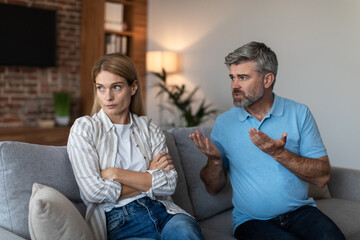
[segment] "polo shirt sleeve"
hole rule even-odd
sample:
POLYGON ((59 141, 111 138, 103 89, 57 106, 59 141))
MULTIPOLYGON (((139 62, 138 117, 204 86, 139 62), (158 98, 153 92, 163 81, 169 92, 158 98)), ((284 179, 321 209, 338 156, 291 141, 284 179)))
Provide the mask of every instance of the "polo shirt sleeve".
POLYGON ((322 140, 318 127, 314 118, 309 108, 307 107, 306 106, 305 113, 305 117, 302 126, 301 130, 300 151, 300 155, 303 157, 313 158, 317 158, 322 157, 327 155, 326 149, 322 141, 322 140))
POLYGON ((213 127, 210 137, 211 142, 218 148, 222 155, 223 165, 224 168, 228 168, 229 166, 229 162, 227 158, 226 157, 224 149, 221 143, 222 141, 223 136, 220 134, 218 133, 221 133, 221 123, 219 123, 219 119, 217 119, 213 127))

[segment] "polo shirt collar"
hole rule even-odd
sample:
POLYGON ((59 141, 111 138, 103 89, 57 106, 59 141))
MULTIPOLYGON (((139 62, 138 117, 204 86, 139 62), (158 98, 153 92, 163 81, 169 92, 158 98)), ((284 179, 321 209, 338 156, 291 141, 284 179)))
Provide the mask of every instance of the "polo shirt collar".
POLYGON ((282 116, 284 111, 284 99, 280 97, 279 97, 274 93, 273 92, 274 96, 274 102, 272 107, 267 115, 272 116, 282 116))
MULTIPOLYGON (((278 97, 274 92, 274 102, 272 107, 268 113, 267 112, 266 117, 275 116, 282 116, 284 109, 284 99, 280 97, 278 97)), ((235 107, 238 109, 240 121, 245 121, 247 118, 253 116, 249 113, 248 113, 244 107, 240 108, 235 107)))

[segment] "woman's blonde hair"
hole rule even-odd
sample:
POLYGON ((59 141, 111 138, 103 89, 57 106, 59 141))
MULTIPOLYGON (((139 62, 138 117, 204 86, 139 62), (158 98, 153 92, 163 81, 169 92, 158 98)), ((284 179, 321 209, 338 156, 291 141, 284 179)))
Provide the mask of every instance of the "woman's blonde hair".
POLYGON ((136 93, 132 96, 130 106, 130 112, 137 114, 139 116, 144 116, 144 111, 142 99, 141 88, 139 76, 137 71, 131 59, 125 55, 118 53, 114 53, 112 54, 108 54, 102 57, 94 66, 92 70, 92 79, 94 83, 94 100, 91 112, 91 115, 97 113, 101 108, 96 95, 96 88, 95 84, 96 82, 96 78, 101 71, 107 71, 122 77, 126 79, 129 86, 133 84, 136 79, 138 87, 136 93))

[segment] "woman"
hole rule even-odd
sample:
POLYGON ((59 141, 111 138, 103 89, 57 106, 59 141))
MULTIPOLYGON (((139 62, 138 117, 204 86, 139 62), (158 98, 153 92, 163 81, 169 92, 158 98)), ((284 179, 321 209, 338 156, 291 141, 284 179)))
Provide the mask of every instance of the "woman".
POLYGON ((199 225, 190 215, 173 203, 170 196, 175 192, 177 176, 165 143, 165 136, 149 117, 144 116, 140 83, 137 71, 132 62, 127 56, 115 53, 104 56, 95 65, 92 72, 92 77, 95 87, 95 98, 92 111, 93 117, 85 116, 77 119, 71 129, 68 142, 68 152, 80 191, 82 199, 87 206, 86 219, 92 230, 96 239, 125 239, 136 238, 159 239, 203 239, 199 225))

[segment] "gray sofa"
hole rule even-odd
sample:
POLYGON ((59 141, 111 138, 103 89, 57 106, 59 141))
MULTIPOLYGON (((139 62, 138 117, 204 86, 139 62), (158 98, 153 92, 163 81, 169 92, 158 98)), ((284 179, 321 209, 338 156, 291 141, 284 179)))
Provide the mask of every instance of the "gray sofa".
MULTIPOLYGON (((29 239, 28 216, 29 209, 28 205, 31 194, 32 186, 35 182, 49 186, 58 190, 70 200, 83 216, 85 212, 85 207, 80 198, 78 189, 66 151, 66 147, 45 146, 16 142, 0 142, 0 239, 5 240, 29 239)), ((218 196, 212 196, 207 193, 204 186, 199 177, 200 170, 206 162, 206 157, 199 152, 188 137, 189 134, 194 132, 195 128, 178 128, 165 131, 168 147, 178 173, 178 186, 172 200, 197 218, 206 239, 222 240, 233 239, 232 234, 231 212, 232 208, 231 197, 232 193, 230 183, 218 196)), ((360 240, 360 171, 333 167, 331 173, 331 179, 328 185, 331 197, 324 195, 321 191, 315 194, 317 198, 316 202, 320 209, 336 222, 349 240, 360 240)), ((210 135, 211 128, 199 128, 206 136, 210 135)))

